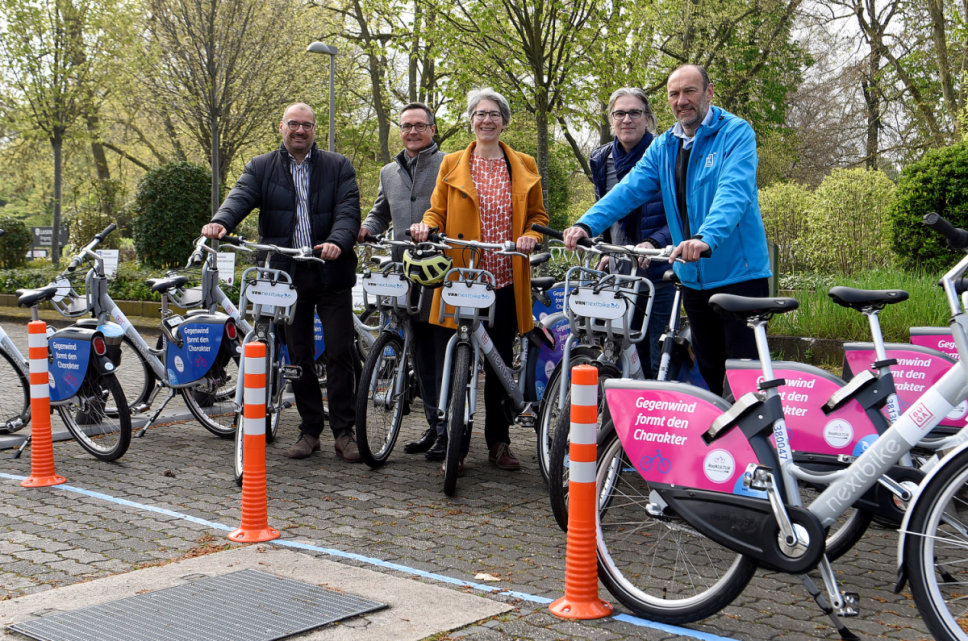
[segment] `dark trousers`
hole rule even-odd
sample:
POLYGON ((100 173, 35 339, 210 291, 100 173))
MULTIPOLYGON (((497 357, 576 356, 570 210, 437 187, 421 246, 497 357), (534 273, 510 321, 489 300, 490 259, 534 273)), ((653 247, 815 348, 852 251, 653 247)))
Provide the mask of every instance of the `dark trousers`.
POLYGON ((444 361, 447 343, 454 330, 423 321, 411 320, 412 336, 411 338, 414 358, 414 367, 420 388, 420 392, 428 425, 436 430, 438 435, 446 434, 446 423, 438 418, 437 411, 443 372, 442 365, 444 361))
POLYGON ((327 393, 331 428, 335 434, 353 427, 355 423, 355 405, 354 332, 351 288, 335 290, 323 287, 320 271, 316 265, 295 263, 293 270, 293 279, 298 295, 292 322, 287 332, 287 342, 292 362, 302 368, 300 379, 292 381, 296 404, 301 418, 300 431, 317 438, 322 433, 324 418, 322 396, 314 365, 315 355, 313 332, 314 312, 319 316, 323 329, 327 378, 327 393))
POLYGON ((768 280, 764 278, 732 284, 709 290, 682 289, 682 301, 689 322, 693 348, 699 369, 710 391, 718 395, 723 394, 726 358, 758 358, 753 330, 743 321, 731 316, 720 315, 708 303, 710 297, 718 292, 745 296, 758 297, 769 296, 768 280))
MULTIPOLYGON (((510 443, 509 428, 512 415, 507 392, 500 381, 499 376, 487 362, 484 367, 486 376, 484 390, 485 412, 485 440, 489 450, 500 443, 510 443)), ((517 332, 516 307, 513 286, 509 285, 496 291, 494 325, 486 324, 488 333, 497 352, 507 365, 512 363, 514 340, 517 332)))

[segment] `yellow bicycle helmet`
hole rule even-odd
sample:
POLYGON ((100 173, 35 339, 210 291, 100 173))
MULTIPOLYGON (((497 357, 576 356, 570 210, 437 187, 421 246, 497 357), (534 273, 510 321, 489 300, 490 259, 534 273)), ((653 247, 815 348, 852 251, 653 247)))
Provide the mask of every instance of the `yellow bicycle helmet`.
POLYGON ((404 275, 411 281, 424 286, 433 288, 438 287, 442 284, 447 273, 451 269, 453 262, 451 258, 437 250, 407 249, 403 255, 404 275))

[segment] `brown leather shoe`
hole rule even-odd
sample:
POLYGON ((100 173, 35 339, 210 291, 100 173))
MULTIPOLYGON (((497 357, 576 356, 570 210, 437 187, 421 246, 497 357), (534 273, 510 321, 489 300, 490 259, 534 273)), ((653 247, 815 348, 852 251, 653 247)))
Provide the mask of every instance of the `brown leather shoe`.
POLYGON ((500 469, 510 471, 515 471, 520 469, 520 463, 511 452, 508 444, 501 442, 489 450, 489 462, 500 469))
POLYGON ((338 456, 345 461, 351 463, 361 462, 361 459, 357 444, 355 440, 355 436, 351 430, 344 430, 337 435, 335 439, 335 450, 338 456))
POLYGON ((294 445, 289 448, 287 455, 289 458, 298 459, 308 458, 312 453, 320 450, 320 443, 318 438, 302 432, 294 445))

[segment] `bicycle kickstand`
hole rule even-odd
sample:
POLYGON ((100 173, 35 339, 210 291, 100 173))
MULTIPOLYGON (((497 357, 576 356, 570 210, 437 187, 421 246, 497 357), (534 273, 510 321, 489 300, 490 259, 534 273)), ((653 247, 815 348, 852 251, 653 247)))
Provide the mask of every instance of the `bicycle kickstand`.
MULTIPOLYGON (((855 616, 859 613, 856 608, 858 597, 856 593, 843 593, 841 607, 836 611, 811 577, 805 573, 799 577, 808 592, 820 608, 830 619, 838 631, 843 641, 860 641, 860 637, 851 632, 841 620, 840 615, 849 616, 855 616)), ((821 564, 826 564, 829 570, 829 564, 825 556, 821 564)))
POLYGON ((25 439, 18 449, 14 453, 11 458, 14 459, 19 459, 26 448, 30 443, 32 436, 28 434, 25 439))

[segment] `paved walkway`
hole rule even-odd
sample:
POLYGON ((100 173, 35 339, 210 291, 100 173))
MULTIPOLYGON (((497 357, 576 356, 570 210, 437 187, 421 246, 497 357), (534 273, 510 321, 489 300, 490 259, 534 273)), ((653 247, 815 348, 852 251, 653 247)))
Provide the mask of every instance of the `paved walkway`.
MULTIPOLYGON (((324 436, 323 451, 304 461, 287 460, 284 449, 296 438, 297 417, 291 409, 280 431, 280 439, 268 447, 269 524, 283 532, 279 543, 263 544, 266 550, 284 548, 298 554, 372 572, 374 590, 384 577, 434 586, 447 592, 472 594, 511 607, 510 611, 465 624, 441 623, 434 639, 575 639, 600 640, 641 639, 835 639, 839 637, 794 578, 760 570, 740 599, 719 615, 687 629, 663 626, 636 618, 617 606, 617 617, 591 622, 566 622, 547 612, 547 603, 564 593, 565 537, 554 523, 534 457, 534 434, 512 427, 512 446, 525 468, 508 474, 489 467, 481 433, 477 429, 456 498, 444 497, 439 464, 402 453, 402 444, 422 430, 422 410, 407 416, 407 428, 387 465, 379 470, 343 463, 334 456, 331 435, 324 436)), ((13 461, 0 451, 0 625, 11 623, 21 598, 73 585, 75 591, 99 592, 97 579, 210 555, 216 566, 235 567, 225 552, 238 547, 225 538, 240 522, 240 493, 231 476, 232 441, 218 439, 193 422, 151 428, 120 461, 108 465, 94 460, 70 440, 54 443, 57 472, 67 478, 67 485, 38 489, 23 489, 18 482, 30 473, 30 456, 13 461)), ((860 638, 914 641, 929 638, 907 593, 893 595, 895 533, 875 528, 838 566, 842 589, 860 592, 861 616, 846 622, 860 638)), ((447 610, 449 599, 415 590, 393 607, 397 617, 426 617, 427 608, 447 610)), ((365 581, 353 585, 353 591, 367 598, 365 581)), ((347 622, 333 627, 344 631, 358 624, 347 622)), ((57 609, 69 609, 72 601, 63 599, 57 609)))

